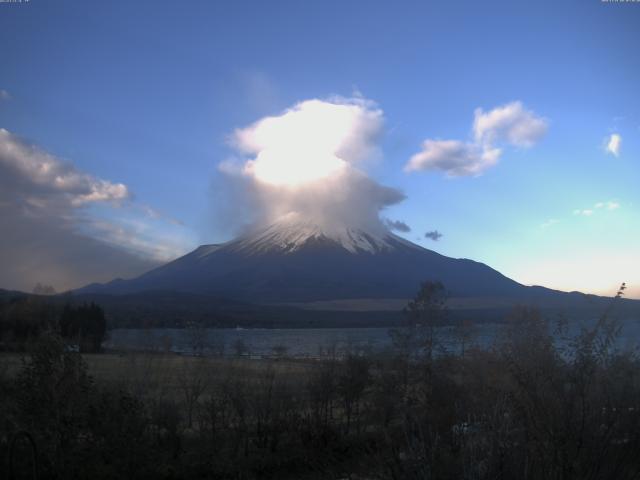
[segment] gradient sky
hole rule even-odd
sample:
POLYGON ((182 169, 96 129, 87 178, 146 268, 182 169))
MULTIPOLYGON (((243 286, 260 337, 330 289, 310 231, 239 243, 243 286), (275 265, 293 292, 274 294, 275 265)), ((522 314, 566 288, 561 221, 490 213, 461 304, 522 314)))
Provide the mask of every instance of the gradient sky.
MULTIPOLYGON (((385 132, 381 145, 383 156, 366 168, 377 182, 402 190, 408 199, 384 211, 384 217, 405 222, 412 230, 402 236, 448 256, 477 259, 522 283, 599 293, 613 293, 620 282, 630 283, 630 297, 640 295, 640 3, 614 3, 597 0, 448 2, 296 1, 183 1, 33 1, 0 4, 0 124, 16 141, 31 145, 95 179, 124 184, 130 194, 125 205, 113 196, 109 201, 82 204, 82 221, 73 220, 74 235, 87 235, 155 263, 186 252, 198 244, 224 241, 234 234, 213 217, 224 198, 215 191, 221 179, 218 164, 234 154, 227 141, 231 132, 307 99, 362 96, 373 101, 384 112, 385 132), (477 175, 450 177, 440 171, 408 172, 403 168, 427 138, 473 142, 474 110, 487 111, 518 101, 546 123, 546 134, 528 148, 506 145, 498 163, 477 175), (606 149, 613 133, 622 140, 618 148, 606 149), (443 233, 438 242, 424 236, 433 229, 443 233)), ((66 215, 78 206, 72 202, 47 216, 66 215)), ((3 279, 5 288, 24 288, 23 282, 3 279)), ((15 245, 5 239, 0 244, 7 258, 15 245)))

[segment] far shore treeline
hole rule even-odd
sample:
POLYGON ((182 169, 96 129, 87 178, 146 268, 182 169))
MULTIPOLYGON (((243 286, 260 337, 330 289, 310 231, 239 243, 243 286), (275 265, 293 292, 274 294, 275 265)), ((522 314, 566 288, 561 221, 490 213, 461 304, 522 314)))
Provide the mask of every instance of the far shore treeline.
POLYGON ((76 349, 81 352, 99 352, 107 331, 107 322, 103 309, 95 303, 83 303, 76 305, 68 303, 61 305, 50 300, 46 296, 30 295, 22 295, 13 297, 0 301, 0 350, 24 350, 28 342, 32 341, 47 332, 59 334, 65 341, 67 348, 76 349))

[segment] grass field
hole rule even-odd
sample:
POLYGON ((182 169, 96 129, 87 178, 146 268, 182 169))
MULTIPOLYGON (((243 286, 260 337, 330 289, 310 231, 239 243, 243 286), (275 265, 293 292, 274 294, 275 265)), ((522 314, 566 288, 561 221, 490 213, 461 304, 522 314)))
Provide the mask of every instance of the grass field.
MULTIPOLYGON (((242 358, 227 358, 184 356, 167 353, 128 353, 117 353, 82 354, 82 356, 88 367, 89 374, 99 383, 117 385, 143 396, 160 393, 169 394, 183 388, 186 382, 192 382, 196 378, 208 385, 216 385, 228 379, 240 378, 249 382, 257 382, 266 377, 273 375, 277 378, 288 383, 303 382, 316 363, 308 360, 278 359, 269 359, 253 360, 242 358)), ((0 375, 12 379, 19 371, 26 354, 20 353, 1 353, 0 358, 0 375)))

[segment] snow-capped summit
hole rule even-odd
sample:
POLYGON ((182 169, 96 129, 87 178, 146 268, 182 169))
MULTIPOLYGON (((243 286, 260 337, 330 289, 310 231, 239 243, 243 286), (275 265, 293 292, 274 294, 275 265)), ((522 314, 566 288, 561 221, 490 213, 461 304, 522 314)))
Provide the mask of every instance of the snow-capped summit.
POLYGON ((325 226, 290 215, 281 219, 266 227, 252 231, 225 245, 224 248, 251 255, 269 252, 292 253, 308 247, 336 247, 341 248, 351 253, 368 253, 373 254, 386 251, 390 251, 400 248, 412 248, 419 249, 422 248, 392 233, 380 225, 369 229, 357 228, 341 225, 325 226))

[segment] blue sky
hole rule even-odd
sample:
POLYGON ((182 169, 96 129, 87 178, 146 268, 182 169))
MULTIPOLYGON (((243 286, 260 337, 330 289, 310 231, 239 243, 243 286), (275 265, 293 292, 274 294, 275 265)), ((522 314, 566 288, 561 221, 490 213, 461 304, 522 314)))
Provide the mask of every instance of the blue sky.
POLYGON ((640 298, 640 142, 640 3, 604 3, 598 0, 551 2, 490 1, 484 2, 296 2, 156 2, 35 1, 0 4, 0 128, 95 178, 126 186, 132 198, 126 207, 97 203, 82 205, 84 222, 73 223, 77 233, 96 236, 96 219, 123 227, 120 236, 108 236, 111 244, 160 258, 187 251, 196 245, 228 239, 233 232, 220 228, 214 216, 223 198, 214 191, 223 179, 217 165, 234 154, 227 141, 231 132, 308 99, 363 95, 384 112, 385 126, 380 145, 382 158, 367 165, 368 174, 382 184, 402 190, 408 199, 385 210, 385 217, 406 222, 413 231, 401 235, 443 254, 480 260, 519 281, 572 290, 613 292, 617 284, 627 280, 640 298), (528 148, 505 144, 498 163, 477 175, 450 177, 438 170, 406 172, 404 167, 427 139, 449 139, 473 143, 474 110, 487 112, 515 101, 546 122, 546 134, 528 148), (604 148, 613 133, 623 139, 616 156, 604 148), (444 235, 435 243, 423 233, 436 229, 444 235), (160 241, 169 243, 161 253, 149 246, 160 241), (140 241, 131 246, 131 232, 138 232, 140 241))

